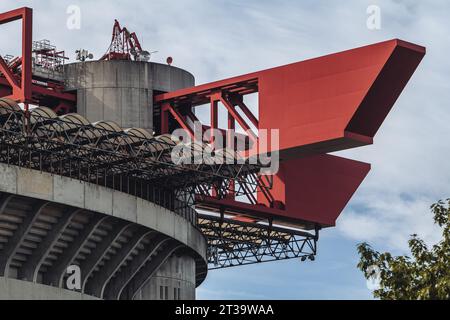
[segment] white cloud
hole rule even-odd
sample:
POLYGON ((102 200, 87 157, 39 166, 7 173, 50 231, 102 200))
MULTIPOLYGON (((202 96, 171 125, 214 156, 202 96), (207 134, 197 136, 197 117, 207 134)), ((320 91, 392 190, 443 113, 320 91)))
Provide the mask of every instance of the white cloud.
POLYGON ((350 209, 338 220, 337 227, 342 234, 358 241, 365 241, 370 243, 374 243, 381 246, 383 250, 388 249, 394 249, 396 253, 405 254, 409 253, 408 248, 407 239, 414 233, 423 237, 427 243, 432 244, 438 241, 442 232, 437 226, 433 224, 432 215, 429 211, 430 204, 432 200, 428 198, 413 198, 409 199, 396 194, 391 195, 371 192, 369 191, 366 195, 360 196, 350 209))

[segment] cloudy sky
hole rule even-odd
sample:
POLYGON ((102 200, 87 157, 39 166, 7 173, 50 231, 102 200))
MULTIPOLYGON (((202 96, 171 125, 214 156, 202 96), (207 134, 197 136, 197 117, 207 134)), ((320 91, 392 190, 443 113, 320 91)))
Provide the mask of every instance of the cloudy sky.
MULTIPOLYGON (((372 171, 339 219, 336 228, 322 231, 316 262, 285 261, 210 272, 207 279, 198 290, 198 298, 209 299, 370 299, 371 293, 357 268, 356 244, 366 240, 379 250, 390 250, 397 254, 407 253, 407 240, 410 234, 417 233, 431 243, 439 239, 439 230, 434 227, 428 208, 436 200, 449 197, 450 167, 448 138, 450 134, 450 114, 448 104, 450 96, 450 65, 449 61, 450 39, 448 16, 450 5, 449 1, 378 0, 327 1, 309 0, 276 1, 190 0, 79 1, 51 0, 29 1, 1 0, 0 12, 24 5, 34 8, 34 40, 47 38, 73 58, 75 49, 89 49, 97 58, 104 53, 109 44, 112 25, 115 18, 138 34, 144 47, 158 52, 152 57, 153 61, 164 62, 167 56, 174 57, 174 65, 187 69, 195 75, 197 84, 297 61, 393 38, 401 38, 427 47, 427 55, 378 133, 374 145, 339 153, 346 157, 372 163, 372 171), (367 7, 376 4, 381 10, 381 30, 367 29, 367 7), (67 29, 67 8, 72 5, 78 6, 82 12, 80 29, 67 29)), ((0 54, 17 54, 19 50, 19 24, 0 26, 0 54)))

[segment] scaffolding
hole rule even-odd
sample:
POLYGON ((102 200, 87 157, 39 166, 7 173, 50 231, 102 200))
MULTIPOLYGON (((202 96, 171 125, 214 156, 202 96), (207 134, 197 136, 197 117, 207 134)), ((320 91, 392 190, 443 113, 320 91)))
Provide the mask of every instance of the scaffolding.
POLYGON ((41 40, 32 42, 32 58, 34 66, 53 71, 60 71, 65 62, 69 58, 65 56, 65 51, 58 51, 56 46, 52 45, 49 40, 45 39, 41 40))

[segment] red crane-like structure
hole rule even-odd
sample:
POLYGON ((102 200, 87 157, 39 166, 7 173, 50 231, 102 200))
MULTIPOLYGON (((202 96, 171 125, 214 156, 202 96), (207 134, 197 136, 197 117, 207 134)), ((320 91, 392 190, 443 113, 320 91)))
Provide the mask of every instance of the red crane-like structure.
POLYGON ((143 50, 137 36, 135 32, 129 32, 126 27, 121 27, 119 21, 115 20, 113 27, 112 37, 110 45, 107 51, 99 60, 137 60, 144 56, 148 56, 148 52, 143 50))

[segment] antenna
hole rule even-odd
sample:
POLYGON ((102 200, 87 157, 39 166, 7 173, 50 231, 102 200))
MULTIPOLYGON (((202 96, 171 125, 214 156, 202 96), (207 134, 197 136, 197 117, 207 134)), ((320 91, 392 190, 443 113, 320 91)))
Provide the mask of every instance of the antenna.
POLYGON ((93 54, 88 52, 89 51, 84 49, 80 49, 75 51, 76 55, 76 60, 84 62, 87 59, 92 59, 94 58, 93 54))
POLYGON ((111 41, 106 53, 99 60, 125 60, 144 61, 146 62, 150 60, 151 54, 157 52, 157 51, 150 52, 143 50, 141 45, 135 32, 131 32, 125 27, 121 27, 119 22, 115 19, 114 23, 111 41))

